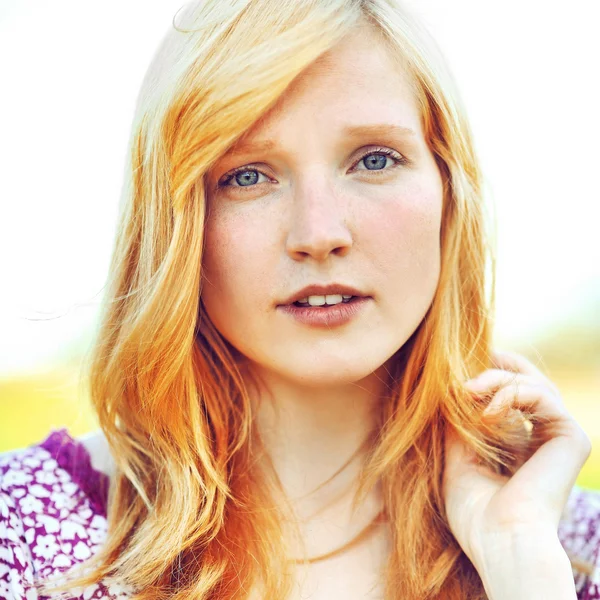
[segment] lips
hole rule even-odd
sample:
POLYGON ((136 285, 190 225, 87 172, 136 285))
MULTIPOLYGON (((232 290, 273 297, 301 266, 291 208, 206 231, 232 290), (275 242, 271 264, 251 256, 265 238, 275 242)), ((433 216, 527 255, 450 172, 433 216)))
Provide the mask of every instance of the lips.
MULTIPOLYGON (((322 305, 312 305, 308 302, 303 302, 297 301, 293 303, 294 306, 303 307, 313 307, 320 308, 332 306, 335 306, 340 303, 338 302, 331 304, 326 303, 322 305)), ((357 296, 343 295, 341 303, 345 304, 350 302, 360 297, 357 296)))
POLYGON ((329 295, 349 295, 359 297, 369 297, 369 296, 355 287, 342 284, 333 283, 328 285, 319 284, 315 284, 304 287, 293 294, 283 301, 280 305, 289 305, 303 298, 313 295, 320 295, 324 296, 329 295))
POLYGON ((299 306, 295 304, 285 305, 278 307, 278 310, 285 315, 292 318, 298 323, 304 326, 320 328, 326 332, 330 332, 335 328, 349 324, 355 320, 360 318, 360 315, 369 310, 371 297, 355 297, 350 301, 345 303, 343 302, 337 304, 314 307, 312 306, 299 306))

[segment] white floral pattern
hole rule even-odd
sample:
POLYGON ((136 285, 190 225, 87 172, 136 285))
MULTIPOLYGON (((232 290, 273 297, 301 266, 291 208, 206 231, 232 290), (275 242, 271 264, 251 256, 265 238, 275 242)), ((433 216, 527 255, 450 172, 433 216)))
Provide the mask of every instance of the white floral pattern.
MULTIPOLYGON (((107 523, 103 510, 92 497, 95 492, 91 481, 105 476, 92 469, 85 448, 64 429, 54 431, 41 443, 0 458, 0 600, 42 600, 48 596, 39 596, 33 584, 35 578, 58 574, 85 560, 97 552, 106 537, 107 523), (56 453, 46 449, 49 441, 59 442, 54 446, 85 453, 84 472, 75 473, 66 465, 61 467, 55 458, 56 453)), ((596 568, 591 577, 573 570, 578 600, 600 600, 600 492, 586 490, 576 487, 571 494, 558 529, 559 539, 570 556, 592 563, 596 568)), ((72 590, 71 600, 126 600, 134 593, 128 586, 110 582, 72 590)))
POLYGON ((563 516, 559 524, 558 533, 561 543, 569 555, 592 564, 595 568, 591 576, 574 571, 577 594, 579 600, 595 600, 600 599, 600 492, 583 489, 576 487, 570 495, 563 516))
MULTIPOLYGON (((92 469, 87 454, 86 473, 79 473, 79 479, 66 468, 60 466, 55 454, 44 447, 52 439, 57 448, 77 448, 80 453, 84 447, 70 436, 65 428, 51 433, 42 443, 0 457, 0 600, 43 600, 49 596, 39 596, 33 584, 37 580, 62 573, 96 553, 106 537, 107 523, 104 513, 90 498, 93 485, 90 481, 105 476, 92 469)), ((125 600, 133 594, 131 588, 111 582, 72 590, 69 597, 74 600, 125 600)))

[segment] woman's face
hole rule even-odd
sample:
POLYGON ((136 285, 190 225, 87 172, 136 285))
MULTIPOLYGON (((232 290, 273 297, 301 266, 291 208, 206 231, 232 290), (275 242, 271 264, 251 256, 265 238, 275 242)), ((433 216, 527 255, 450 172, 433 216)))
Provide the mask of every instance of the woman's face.
MULTIPOLYGON (((207 177, 209 212, 207 220, 202 299, 208 315, 221 334, 249 360, 254 369, 308 386, 343 384, 361 380, 391 358, 416 329, 431 304, 438 281, 440 266, 440 230, 443 192, 440 174, 421 130, 420 115, 407 78, 369 29, 354 33, 302 73, 276 105, 235 148, 219 160, 207 177), (326 326, 301 322, 283 307, 289 297, 311 284, 345 284, 368 296, 348 322, 326 326)), ((318 307, 307 310, 331 310, 318 307)))

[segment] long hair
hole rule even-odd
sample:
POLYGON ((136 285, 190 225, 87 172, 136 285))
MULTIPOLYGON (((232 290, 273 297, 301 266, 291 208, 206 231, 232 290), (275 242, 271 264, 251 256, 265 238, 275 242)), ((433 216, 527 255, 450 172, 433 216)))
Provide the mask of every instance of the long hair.
POLYGON ((494 296, 493 257, 483 205, 482 177, 467 118, 450 72, 434 41, 397 0, 206 0, 191 3, 179 13, 155 55, 142 86, 134 118, 120 214, 103 311, 89 367, 91 401, 116 463, 108 498, 108 535, 100 550, 56 586, 53 579, 38 586, 41 591, 59 591, 103 581, 116 581, 131 587, 137 599, 242 600, 259 588, 261 599, 283 599, 291 588, 290 564, 282 540, 282 518, 274 508, 267 476, 257 468, 249 394, 236 352, 212 325, 201 304, 204 225, 207 213, 205 177, 212 164, 275 104, 292 81, 309 65, 365 20, 376 30, 391 54, 407 68, 420 109, 424 133, 442 174, 444 189, 441 235, 441 271, 437 291, 425 318, 395 357, 378 430, 363 469, 357 498, 380 481, 393 542, 385 576, 387 600, 486 598, 479 576, 451 533, 446 519, 442 490, 445 436, 452 430, 492 468, 510 473, 515 448, 531 451, 533 443, 514 422, 504 419, 484 424, 481 418, 483 402, 466 391, 462 382, 489 367, 494 296))

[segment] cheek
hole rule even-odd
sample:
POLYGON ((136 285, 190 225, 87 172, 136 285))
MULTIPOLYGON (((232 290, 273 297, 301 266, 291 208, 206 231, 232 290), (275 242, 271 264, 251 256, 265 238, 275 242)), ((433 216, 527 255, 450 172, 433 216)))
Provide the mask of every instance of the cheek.
MULTIPOLYGON (((416 185, 402 189, 398 196, 379 203, 376 211, 370 211, 369 216, 363 219, 363 231, 365 238, 371 241, 371 258, 382 266, 382 273, 398 272, 422 279, 429 273, 436 278, 439 267, 442 196, 441 190, 436 187, 416 185)), ((399 285, 406 286, 407 280, 399 281, 399 285)))
POLYGON ((210 216, 205 225, 205 240, 202 261, 203 270, 206 280, 205 284, 207 291, 212 288, 221 288, 223 284, 236 272, 232 269, 233 261, 231 242, 235 240, 237 236, 232 234, 231 228, 233 224, 230 219, 224 219, 220 214, 210 216))
MULTIPOLYGON (((202 259, 202 281, 201 296, 204 307, 210 319, 218 331, 231 342, 236 331, 244 324, 242 299, 244 295, 240 294, 240 290, 244 290, 244 277, 247 273, 246 269, 239 268, 240 262, 239 252, 244 241, 240 236, 247 235, 247 229, 242 229, 237 221, 221 214, 212 214, 205 224, 205 241, 202 259)), ((250 258, 243 263, 252 265, 250 258)))
POLYGON ((219 294, 221 303, 230 307, 237 303, 243 306, 244 299, 252 295, 253 290, 259 289, 268 283, 265 279, 269 260, 268 247, 264 242, 272 238, 265 230, 265 219, 256 218, 262 211, 255 210, 246 212, 242 211, 215 211, 208 220, 205 227, 205 244, 202 262, 204 277, 202 294, 205 299, 214 294, 219 294))
POLYGON ((374 266, 375 282, 380 291, 381 324, 394 333, 402 344, 412 334, 425 315, 433 300, 438 284, 440 272, 440 235, 442 200, 441 193, 429 187, 416 186, 411 189, 404 188, 400 197, 381 205, 379 213, 368 222, 370 246, 370 263, 374 266))
POLYGON ((212 215, 205 227, 206 238, 203 257, 204 284, 203 295, 206 301, 213 294, 218 293, 226 301, 234 296, 236 286, 235 279, 241 275, 244 271, 235 268, 238 258, 238 245, 243 244, 243 236, 247 234, 247 230, 243 230, 235 219, 229 218, 222 215, 212 215))

